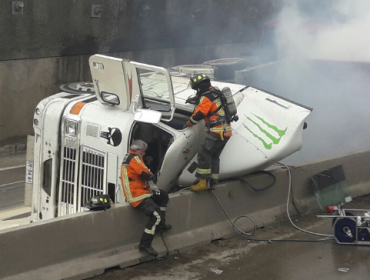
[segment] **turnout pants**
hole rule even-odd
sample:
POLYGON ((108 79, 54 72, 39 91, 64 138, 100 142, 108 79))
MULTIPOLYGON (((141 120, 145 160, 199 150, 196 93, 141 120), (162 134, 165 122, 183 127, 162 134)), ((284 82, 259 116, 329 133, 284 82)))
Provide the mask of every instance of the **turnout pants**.
POLYGON ((220 162, 219 158, 223 149, 228 141, 230 137, 226 137, 225 136, 223 140, 219 134, 210 132, 206 137, 202 145, 197 157, 198 161, 198 166, 196 174, 196 177, 202 179, 206 179, 210 178, 212 183, 217 183, 219 176, 219 166, 220 162))
POLYGON ((165 191, 157 189, 159 190, 153 190, 153 196, 149 198, 144 199, 136 208, 140 210, 145 213, 145 215, 149 217, 148 221, 144 230, 144 232, 141 240, 141 244, 147 247, 151 246, 152 241, 154 237, 155 232, 158 225, 165 225, 165 213, 166 209, 169 199, 168 195, 165 191))

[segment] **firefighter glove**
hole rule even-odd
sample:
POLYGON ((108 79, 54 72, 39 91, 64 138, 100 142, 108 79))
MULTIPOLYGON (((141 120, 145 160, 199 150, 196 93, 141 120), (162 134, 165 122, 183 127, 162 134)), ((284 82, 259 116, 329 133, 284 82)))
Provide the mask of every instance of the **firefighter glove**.
POLYGON ((199 103, 199 99, 198 96, 193 96, 195 97, 189 97, 185 102, 185 103, 194 104, 192 105, 197 105, 199 103))
POLYGON ((184 124, 183 129, 184 129, 188 127, 194 126, 192 125, 194 124, 189 121, 191 120, 189 120, 184 124))
POLYGON ((153 188, 152 189, 153 193, 156 195, 160 195, 160 189, 156 186, 153 188))

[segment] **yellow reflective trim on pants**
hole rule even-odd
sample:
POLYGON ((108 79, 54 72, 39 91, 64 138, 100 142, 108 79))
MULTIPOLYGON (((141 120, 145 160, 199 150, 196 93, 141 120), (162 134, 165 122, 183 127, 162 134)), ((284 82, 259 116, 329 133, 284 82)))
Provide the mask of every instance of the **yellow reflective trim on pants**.
POLYGON ((166 211, 166 207, 160 207, 160 210, 165 212, 166 211))
POLYGON ((146 233, 153 235, 155 234, 156 226, 160 223, 161 219, 161 218, 157 211, 154 211, 153 214, 157 219, 157 220, 151 229, 149 229, 145 228, 144 231, 146 233))
POLYGON ((211 169, 203 169, 197 168, 197 173, 200 174, 211 174, 211 169))
POLYGON ((154 235, 155 231, 153 234, 152 230, 146 229, 145 227, 144 232, 148 234, 154 235))
POLYGON ((218 179, 219 178, 219 174, 211 174, 211 178, 214 179, 218 179))

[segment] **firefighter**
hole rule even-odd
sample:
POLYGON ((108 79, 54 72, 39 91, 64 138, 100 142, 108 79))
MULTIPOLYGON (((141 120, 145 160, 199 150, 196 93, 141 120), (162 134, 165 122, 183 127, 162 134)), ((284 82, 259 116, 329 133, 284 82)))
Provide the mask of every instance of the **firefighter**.
POLYGON ((156 231, 162 231, 169 230, 173 227, 165 223, 165 212, 169 199, 168 194, 164 191, 159 189, 154 185, 151 189, 148 185, 151 180, 153 180, 153 174, 145 164, 143 158, 148 145, 143 140, 134 140, 130 147, 130 151, 124 157, 121 168, 121 176, 122 184, 126 201, 130 202, 133 207, 140 210, 146 214, 149 218, 143 233, 139 246, 139 250, 144 251, 155 258, 159 254, 152 248, 152 242, 156 231))
POLYGON ((209 77, 204 74, 196 74, 190 78, 189 87, 197 91, 196 96, 189 99, 185 102, 197 105, 192 115, 184 126, 184 128, 193 126, 203 119, 205 120, 206 137, 198 153, 198 165, 196 173, 196 177, 200 179, 199 182, 191 186, 192 191, 197 192, 209 189, 213 189, 214 184, 218 183, 219 173, 219 158, 221 153, 232 134, 230 122, 226 120, 226 115, 220 97, 220 90, 212 86, 209 77))

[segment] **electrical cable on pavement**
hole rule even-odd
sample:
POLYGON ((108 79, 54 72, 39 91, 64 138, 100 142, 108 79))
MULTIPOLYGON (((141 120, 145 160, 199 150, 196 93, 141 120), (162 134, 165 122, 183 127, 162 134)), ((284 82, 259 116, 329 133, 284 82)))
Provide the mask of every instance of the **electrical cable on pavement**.
MULTIPOLYGON (((232 225, 235 232, 242 235, 247 236, 248 241, 263 242, 269 242, 267 243, 276 242, 320 242, 334 239, 334 236, 332 235, 317 233, 302 229, 295 224, 292 220, 290 216, 289 209, 290 195, 292 188, 292 178, 289 166, 282 163, 278 163, 283 166, 287 169, 289 177, 289 182, 287 202, 286 205, 287 215, 290 222, 295 228, 305 233, 323 237, 325 237, 320 239, 258 239, 250 238, 255 232, 257 228, 255 221, 250 217, 246 215, 238 216, 233 222, 230 218, 224 209, 222 205, 213 190, 211 192, 224 213, 227 218, 232 225), (250 232, 246 232, 242 230, 236 226, 236 222, 241 218, 245 218, 250 220, 253 224, 253 230, 250 232)), ((246 182, 253 190, 257 190, 250 185, 250 184, 246 182)), ((265 190, 271 186, 260 189, 258 190, 265 190)), ((276 178, 271 174, 274 179, 276 178)), ((265 171, 267 173, 271 173, 266 171, 265 171)))
POLYGON ((169 249, 166 242, 165 243, 165 239, 163 235, 163 232, 160 233, 160 234, 162 241, 163 242, 166 249, 166 255, 164 256, 168 256, 169 254, 169 249))
POLYGON ((261 171, 254 172, 246 176, 251 176, 259 174, 265 174, 271 177, 272 178, 272 182, 264 187, 262 188, 256 188, 251 184, 247 181, 240 177, 237 179, 241 180, 249 186, 253 191, 258 192, 264 191, 270 188, 274 185, 276 181, 276 177, 270 172, 269 171, 259 170, 261 171))
POLYGON ((305 233, 323 237, 329 238, 333 239, 334 236, 333 235, 317 233, 306 230, 303 229, 297 226, 292 220, 290 216, 289 210, 290 192, 291 194, 292 184, 292 179, 291 172, 289 166, 286 165, 282 163, 279 164, 283 165, 287 170, 289 175, 289 182, 288 195, 286 207, 287 211, 287 215, 289 220, 294 227, 299 230, 305 233))

